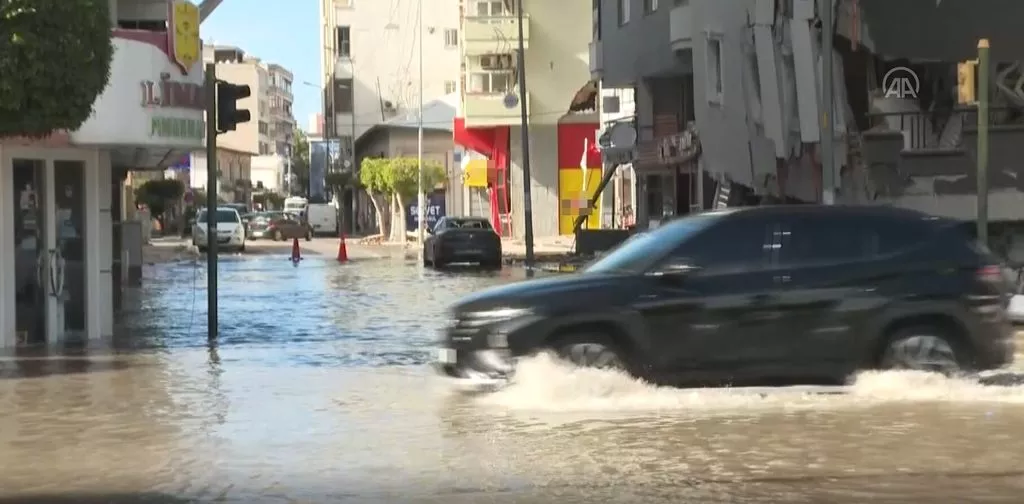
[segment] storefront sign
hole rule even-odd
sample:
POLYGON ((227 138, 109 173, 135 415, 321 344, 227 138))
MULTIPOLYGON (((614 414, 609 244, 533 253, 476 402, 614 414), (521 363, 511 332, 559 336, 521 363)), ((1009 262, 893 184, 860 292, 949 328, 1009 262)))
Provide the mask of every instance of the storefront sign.
POLYGON ((154 116, 151 121, 150 136, 162 138, 189 139, 202 140, 205 132, 205 125, 204 121, 194 119, 154 116))
POLYGON ((189 82, 172 81, 170 73, 162 73, 159 82, 145 80, 140 83, 141 89, 141 106, 146 107, 179 108, 198 110, 204 110, 204 95, 202 86, 189 82))

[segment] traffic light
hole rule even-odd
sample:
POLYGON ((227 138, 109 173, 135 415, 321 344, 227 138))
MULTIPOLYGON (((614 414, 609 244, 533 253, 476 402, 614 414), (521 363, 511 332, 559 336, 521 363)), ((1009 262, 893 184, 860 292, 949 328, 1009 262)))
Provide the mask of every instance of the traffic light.
POLYGON ((217 115, 216 120, 218 133, 223 133, 236 130, 236 124, 249 122, 251 119, 250 111, 238 108, 238 100, 251 96, 251 91, 249 85, 238 85, 218 80, 217 83, 217 115))
POLYGON ((977 61, 964 61, 957 64, 958 89, 958 103, 962 105, 969 105, 973 104, 977 101, 976 94, 976 73, 977 61))

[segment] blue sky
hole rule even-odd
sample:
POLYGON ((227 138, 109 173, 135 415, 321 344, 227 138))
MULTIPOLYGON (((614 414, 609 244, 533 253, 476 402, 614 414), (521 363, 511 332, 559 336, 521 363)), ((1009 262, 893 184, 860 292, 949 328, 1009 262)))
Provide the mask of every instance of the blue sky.
POLYGON ((310 115, 320 110, 321 93, 317 87, 302 85, 303 81, 319 85, 319 15, 317 2, 306 0, 224 0, 211 16, 204 21, 201 28, 202 38, 208 42, 237 46, 251 56, 258 57, 264 61, 279 64, 292 71, 295 77, 293 92, 295 99, 293 111, 299 127, 306 129, 310 115))

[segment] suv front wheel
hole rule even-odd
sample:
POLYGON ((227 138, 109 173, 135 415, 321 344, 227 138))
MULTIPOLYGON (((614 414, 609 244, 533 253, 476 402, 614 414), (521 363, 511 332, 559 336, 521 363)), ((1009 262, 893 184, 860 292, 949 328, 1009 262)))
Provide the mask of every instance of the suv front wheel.
POLYGON ((558 339, 553 346, 558 357, 578 367, 585 367, 616 370, 629 372, 630 368, 627 362, 627 356, 606 336, 601 334, 579 333, 558 339))
POLYGON ((896 370, 914 370, 936 372, 948 375, 958 374, 963 368, 966 355, 959 344, 944 331, 937 327, 921 326, 898 330, 890 339, 881 358, 880 365, 883 369, 896 370))

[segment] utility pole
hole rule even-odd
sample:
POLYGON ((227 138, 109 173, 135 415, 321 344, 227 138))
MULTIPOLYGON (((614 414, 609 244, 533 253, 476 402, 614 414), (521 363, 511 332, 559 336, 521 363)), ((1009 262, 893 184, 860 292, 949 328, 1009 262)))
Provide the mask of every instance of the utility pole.
POLYGON ((418 181, 417 232, 420 254, 423 253, 423 243, 425 239, 425 230, 426 226, 425 215, 426 197, 424 183, 424 162, 423 158, 424 126, 423 120, 424 106, 423 96, 424 92, 424 66, 423 47, 424 43, 423 34, 423 0, 419 0, 418 15, 418 63, 419 67, 418 132, 418 181))
POLYGON ((204 86, 206 97, 206 133, 207 191, 206 195, 207 229, 207 278, 208 300, 208 341, 216 341, 218 337, 218 288, 217 257, 217 232, 216 217, 218 182, 217 152, 218 118, 217 101, 218 87, 215 63, 207 63, 205 67, 204 86))
POLYGON ((818 6, 825 5, 820 15, 822 26, 821 38, 822 64, 822 123, 820 145, 820 150, 822 170, 822 204, 831 205, 835 203, 835 175, 834 116, 834 83, 833 64, 834 12, 834 0, 819 0, 818 6))
POLYGON ((530 141, 526 90, 524 29, 523 25, 524 21, 523 0, 517 0, 518 50, 517 63, 519 98, 521 121, 521 137, 523 165, 524 219, 525 262, 526 268, 531 268, 535 262, 532 196, 532 179, 530 165, 530 151, 529 147, 530 141))
POLYGON ((976 176, 977 186, 977 233, 978 241, 983 245, 988 246, 988 211, 989 185, 987 180, 989 159, 989 86, 990 77, 989 68, 990 64, 989 57, 990 44, 988 39, 980 39, 977 46, 978 54, 978 81, 977 92, 978 96, 977 125, 977 172, 976 176))

